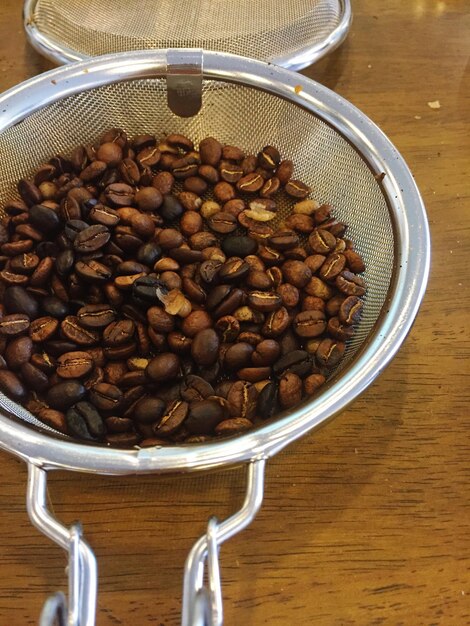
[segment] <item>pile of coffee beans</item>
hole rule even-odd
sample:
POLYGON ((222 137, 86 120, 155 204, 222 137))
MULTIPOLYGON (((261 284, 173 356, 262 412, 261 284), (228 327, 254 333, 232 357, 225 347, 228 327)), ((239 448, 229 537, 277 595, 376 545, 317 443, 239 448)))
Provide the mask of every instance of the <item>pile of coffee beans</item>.
POLYGON ((17 186, 19 198, 5 203, 0 224, 0 391, 29 409, 42 422, 75 438, 118 446, 150 446, 181 442, 199 442, 239 433, 285 409, 291 409, 316 392, 340 360, 362 312, 364 262, 344 234, 347 226, 333 218, 331 206, 311 200, 309 186, 293 177, 294 165, 269 144, 256 155, 208 136, 196 148, 188 137, 173 133, 161 140, 148 133, 129 138, 122 129, 109 129, 95 144, 79 146, 68 156, 57 155, 41 166, 31 180, 21 179, 17 186), (284 220, 277 215, 278 207, 290 204, 284 220))

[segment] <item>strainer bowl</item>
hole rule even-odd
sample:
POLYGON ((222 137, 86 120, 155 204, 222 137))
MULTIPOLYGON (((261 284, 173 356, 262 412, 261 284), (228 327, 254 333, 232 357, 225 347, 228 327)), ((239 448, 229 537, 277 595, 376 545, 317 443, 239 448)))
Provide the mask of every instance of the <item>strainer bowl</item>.
POLYGON ((404 160, 383 133, 363 114, 344 99, 311 80, 275 66, 224 53, 183 50, 159 50, 105 56, 54 70, 21 84, 0 97, 0 152, 5 156, 0 163, 0 205, 15 195, 15 183, 57 152, 65 154, 78 144, 92 141, 110 126, 122 127, 129 135, 146 132, 162 135, 171 132, 185 133, 196 142, 209 134, 253 152, 269 142, 279 147, 283 155, 296 163, 296 175, 313 188, 316 199, 334 204, 336 216, 350 225, 348 233, 366 262, 364 313, 341 364, 320 395, 245 434, 211 443, 128 450, 77 443, 41 425, 28 411, 0 394, 0 446, 24 459, 30 465, 29 510, 33 522, 50 537, 74 554, 69 612, 80 616, 79 625, 93 625, 96 582, 92 553, 76 529, 64 529, 48 514, 45 503, 45 472, 52 468, 112 474, 201 470, 250 461, 247 499, 240 512, 219 525, 212 523, 187 560, 182 624, 221 624, 220 584, 216 557, 219 544, 250 522, 261 503, 262 471, 265 460, 302 435, 330 419, 364 390, 391 360, 408 333, 424 293, 428 275, 430 251, 428 226, 422 200, 404 160), (210 586, 209 602, 203 590, 204 559, 208 559, 210 586), (180 117, 168 107, 168 103, 188 117, 180 117), (211 623, 196 620, 211 614, 211 623))
POLYGON ((24 23, 26 35, 35 49, 55 63, 62 64, 104 54, 145 49, 192 47, 232 53, 274 63, 297 70, 314 63, 340 45, 347 35, 352 19, 350 0, 243 0, 114 0, 110 2, 96 2, 92 0, 26 0, 24 6, 24 23))

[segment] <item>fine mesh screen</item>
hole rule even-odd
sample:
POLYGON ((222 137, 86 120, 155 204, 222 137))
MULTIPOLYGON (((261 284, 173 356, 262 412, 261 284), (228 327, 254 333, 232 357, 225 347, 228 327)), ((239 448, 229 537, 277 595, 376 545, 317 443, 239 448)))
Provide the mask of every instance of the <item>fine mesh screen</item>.
POLYGON ((320 44, 338 25, 341 15, 341 9, 339 0, 194 0, 113 0, 109 2, 97 2, 90 0, 38 0, 34 13, 33 21, 39 31, 59 44, 89 57, 107 53, 154 48, 192 47, 229 52, 262 60, 270 60, 280 56, 290 56, 300 49, 320 44))
MULTIPOLYGON (((362 318, 339 367, 338 372, 351 360, 367 338, 379 316, 390 285, 394 260, 394 240, 391 219, 385 198, 371 171, 356 150, 335 130, 312 114, 287 101, 273 95, 243 86, 204 81, 203 105, 199 114, 189 119, 178 118, 168 108, 166 102, 166 83, 162 78, 117 83, 72 96, 40 110, 0 135, 0 154, 5 156, 0 162, 0 208, 6 199, 16 196, 15 181, 32 173, 38 165, 57 153, 67 153, 78 144, 94 141, 105 130, 113 126, 121 127, 130 135, 147 132, 162 136, 171 132, 181 132, 191 137, 195 143, 206 136, 214 136, 223 142, 240 146, 249 152, 256 152, 270 142, 279 148, 284 158, 291 158, 295 164, 294 176, 304 181, 313 188, 312 196, 320 202, 333 204, 335 216, 349 225, 347 234, 365 261, 367 269, 364 275, 367 287, 362 318)), ((286 206, 281 203, 279 211, 281 219, 286 216, 286 206)), ((0 403, 5 403, 5 397, 0 394, 0 403)), ((22 409, 21 416, 24 420, 26 412, 22 409)), ((29 421, 38 424, 32 415, 29 421)))

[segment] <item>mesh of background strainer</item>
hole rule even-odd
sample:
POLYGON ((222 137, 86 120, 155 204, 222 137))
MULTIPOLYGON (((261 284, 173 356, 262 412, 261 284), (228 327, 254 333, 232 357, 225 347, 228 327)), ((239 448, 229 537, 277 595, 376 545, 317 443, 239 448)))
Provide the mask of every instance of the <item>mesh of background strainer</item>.
MULTIPOLYGON (((356 151, 339 133, 312 114, 289 102, 270 94, 245 87, 208 81, 204 82, 203 108, 194 118, 183 119, 173 115, 166 105, 166 84, 164 80, 154 79, 118 83, 66 98, 35 113, 0 135, 0 154, 4 155, 0 162, 0 206, 6 199, 16 195, 15 181, 33 172, 38 165, 57 153, 66 153, 78 144, 94 141, 102 131, 112 126, 122 127, 130 135, 147 132, 163 135, 170 132, 184 132, 196 142, 209 134, 226 143, 238 145, 250 152, 255 152, 268 143, 279 146, 283 157, 294 159, 296 176, 311 186, 315 200, 333 203, 335 216, 349 224, 347 233, 365 260, 367 268, 364 276, 368 289, 362 318, 339 369, 348 363, 364 342, 378 318, 389 288, 394 260, 394 241, 391 221, 386 201, 371 171, 356 151)), ((281 204, 279 213, 286 215, 286 206, 281 204)), ((28 414, 23 410, 22 419, 28 414)))
POLYGON ((33 21, 41 32, 55 41, 84 55, 93 56, 113 52, 154 48, 181 47, 195 47, 228 52, 263 60, 289 55, 306 46, 313 46, 323 41, 337 27, 341 14, 341 8, 338 0, 115 0, 111 2, 93 2, 89 0, 38 0, 34 13, 33 21))

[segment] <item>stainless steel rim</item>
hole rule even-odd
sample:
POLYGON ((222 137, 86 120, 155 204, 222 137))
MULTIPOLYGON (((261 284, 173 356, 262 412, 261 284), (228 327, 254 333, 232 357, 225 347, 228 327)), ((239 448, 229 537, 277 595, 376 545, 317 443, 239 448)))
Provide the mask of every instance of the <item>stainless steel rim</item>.
MULTIPOLYGON (((298 48, 295 53, 291 53, 271 58, 267 54, 267 60, 283 67, 297 71, 317 62, 342 44, 348 33, 352 23, 352 12, 350 0, 340 0, 341 16, 336 28, 329 33, 327 37, 316 45, 308 45, 298 48)), ((39 30, 34 19, 34 14, 38 0, 25 0, 23 10, 23 19, 25 32, 29 42, 36 51, 54 63, 61 65, 79 61, 88 60, 90 57, 81 53, 62 44, 39 30)))
MULTIPOLYGON (((204 52, 204 78, 233 82, 260 89, 290 100, 329 123, 356 147, 373 172, 385 174, 381 186, 391 210, 399 248, 396 257, 396 270, 389 303, 367 343, 348 368, 341 373, 341 385, 332 383, 317 399, 287 416, 233 439, 206 444, 150 449, 123 450, 97 447, 56 439, 31 429, 0 414, 0 446, 23 458, 47 467, 111 474, 184 471, 206 469, 272 456, 290 443, 334 416, 363 391, 389 363, 404 340, 416 316, 427 283, 430 259, 429 231, 423 202, 409 170, 402 157, 387 138, 365 115, 344 99, 316 82, 279 67, 223 53, 204 52)), ((94 87, 123 80, 164 76, 166 69, 166 50, 111 55, 57 69, 34 78, 10 90, 0 97, 0 132, 23 119, 33 112, 66 96, 94 87)))

